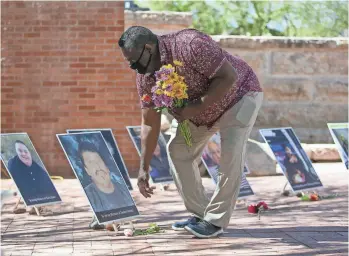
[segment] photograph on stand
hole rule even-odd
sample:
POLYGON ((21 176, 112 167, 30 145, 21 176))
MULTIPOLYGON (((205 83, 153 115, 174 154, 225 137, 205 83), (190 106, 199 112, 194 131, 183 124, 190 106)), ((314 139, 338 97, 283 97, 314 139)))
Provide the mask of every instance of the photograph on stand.
MULTIPOLYGON (((152 158, 150 164, 150 177, 154 184, 157 183, 164 183, 168 184, 173 182, 172 176, 170 172, 170 166, 166 147, 167 143, 161 132, 159 136, 158 143, 156 147, 152 158)), ((128 126, 127 129, 139 155, 141 154, 141 126, 128 126)))
MULTIPOLYGON (((220 135, 218 132, 212 136, 205 147, 201 158, 209 174, 214 182, 214 185, 218 183, 219 170, 219 166, 221 155, 221 140, 220 135)), ((253 191, 248 182, 246 178, 246 174, 248 174, 249 170, 245 164, 244 167, 244 172, 242 173, 242 177, 241 181, 240 190, 238 198, 241 198, 249 196, 254 195, 253 191)))
POLYGON ((133 218, 139 215, 138 210, 125 182, 117 165, 112 155, 109 150, 106 142, 103 137, 101 132, 83 132, 85 133, 62 134, 58 134, 57 137, 76 176, 79 180, 98 221, 99 224, 133 218))
POLYGON ((113 134, 112 129, 70 129, 66 131, 69 134, 76 133, 89 132, 96 131, 100 131, 107 144, 108 148, 114 159, 127 185, 129 190, 132 191, 133 189, 129 175, 128 171, 125 164, 118 146, 113 134))
POLYGON ((348 123, 328 123, 328 127, 330 131, 332 137, 334 141, 337 146, 340 156, 342 160, 345 165, 346 169, 349 169, 348 166, 348 134, 349 130, 348 127, 348 123))
POLYGON ((261 129, 260 133, 271 149, 276 159, 288 181, 293 191, 301 191, 308 190, 322 186, 320 179, 313 166, 310 159, 306 154, 292 128, 274 128, 272 129, 261 129))
POLYGON ((26 206, 32 206, 45 205, 59 203, 62 201, 45 167, 33 145, 27 133, 13 133, 9 134, 1 134, 1 158, 10 176, 16 185, 21 196, 26 206))

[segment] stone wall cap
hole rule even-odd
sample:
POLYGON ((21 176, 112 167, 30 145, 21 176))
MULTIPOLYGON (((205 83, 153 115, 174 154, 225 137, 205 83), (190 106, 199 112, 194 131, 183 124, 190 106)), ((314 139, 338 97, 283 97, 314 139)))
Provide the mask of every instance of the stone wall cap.
POLYGON ((192 25, 192 13, 190 12, 182 12, 160 11, 132 11, 126 10, 124 11, 125 15, 125 19, 134 21, 141 20, 143 24, 161 24, 161 22, 163 22, 167 24, 184 24, 188 26, 188 27, 192 25))
POLYGON ((210 37, 212 37, 215 41, 219 43, 221 47, 228 48, 257 48, 264 47, 277 48, 308 48, 334 48, 343 47, 347 48, 349 39, 346 37, 326 38, 316 37, 296 37, 264 36, 241 36, 219 35, 214 35, 210 37))

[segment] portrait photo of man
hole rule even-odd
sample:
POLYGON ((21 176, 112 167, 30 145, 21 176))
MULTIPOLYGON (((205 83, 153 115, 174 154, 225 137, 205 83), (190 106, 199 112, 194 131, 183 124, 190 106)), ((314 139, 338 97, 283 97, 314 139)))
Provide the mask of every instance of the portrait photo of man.
POLYGON ((151 160, 150 167, 150 174, 153 178, 155 180, 162 179, 167 177, 168 179, 172 180, 172 177, 170 173, 170 167, 167 154, 166 148, 166 144, 162 141, 159 139, 154 152, 153 157, 151 160))
POLYGON ((290 146, 283 145, 284 153, 285 151, 284 166, 286 171, 285 173, 286 175, 290 180, 293 184, 305 183, 306 181, 304 168, 303 164, 292 150, 290 146))
MULTIPOLYGON (((219 133, 215 133, 211 138, 204 149, 202 156, 202 159, 210 175, 214 181, 216 184, 218 180, 218 172, 220 164, 221 154, 221 138, 219 133)), ((244 168, 244 173, 247 174, 250 172, 245 163, 244 168)))
POLYGON ((118 208, 121 208, 134 205, 132 199, 129 193, 121 186, 112 180, 111 172, 106 162, 100 154, 94 144, 90 142, 81 142, 79 145, 79 157, 80 157, 87 175, 89 176, 92 182, 84 188, 93 208, 94 208, 96 212, 100 212, 118 208))
MULTIPOLYGON (((153 183, 167 183, 173 181, 173 179, 170 170, 170 166, 168 158, 166 146, 167 142, 163 134, 160 134, 157 144, 154 151, 153 156, 150 162, 149 174, 152 179, 153 183)), ((136 148, 139 155, 141 151, 141 137, 140 139, 141 130, 140 132, 141 126, 131 126, 127 128, 131 138, 136 148)))
POLYGON ((271 149, 278 163, 281 167, 285 176, 294 192, 317 187, 323 187, 319 177, 314 168, 309 158, 306 154, 292 128, 274 128, 272 129, 262 129, 259 131, 271 149))
POLYGON ((348 127, 348 123, 329 123, 328 126, 330 130, 331 135, 334 141, 337 146, 338 151, 342 160, 345 165, 346 169, 349 169, 348 162, 348 135, 349 131, 348 127))
POLYGON ((100 131, 88 132, 62 134, 58 134, 57 137, 64 151, 75 174, 79 180, 99 224, 105 223, 122 219, 133 217, 139 215, 138 210, 118 167, 109 149, 107 144, 100 131))
MULTIPOLYGON (((204 149, 202 156, 202 159, 209 173, 215 184, 219 183, 219 171, 221 156, 221 138, 219 133, 215 133, 211 138, 204 149)), ((246 173, 248 173, 248 170, 245 164, 244 169, 244 170, 241 177, 241 181, 239 194, 238 198, 254 195, 254 194, 246 178, 246 173)))
POLYGON ((220 139, 219 133, 212 136, 212 137, 208 142, 203 152, 202 157, 202 158, 204 162, 207 167, 209 173, 216 184, 218 180, 218 172, 221 154, 220 139))
POLYGON ((27 134, 10 134, 8 135, 1 135, 2 143, 2 159, 17 187, 21 195, 27 206, 34 205, 38 205, 62 201, 52 181, 35 150, 27 134), (38 160, 34 161, 34 156, 38 160))
POLYGON ((107 144, 108 148, 114 159, 121 173, 121 174, 127 185, 129 190, 132 191, 133 189, 130 178, 128 172, 128 171, 124 162, 120 151, 117 143, 114 137, 112 129, 106 129, 68 129, 67 131, 68 135, 70 133, 77 133, 88 132, 99 131, 101 132, 103 137, 107 144))

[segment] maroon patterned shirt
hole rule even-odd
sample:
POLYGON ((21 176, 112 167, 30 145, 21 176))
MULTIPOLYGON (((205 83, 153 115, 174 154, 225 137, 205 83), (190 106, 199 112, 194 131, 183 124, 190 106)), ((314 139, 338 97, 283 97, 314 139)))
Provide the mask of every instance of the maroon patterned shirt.
MULTIPOLYGON (((175 33, 158 36, 160 56, 162 65, 167 64, 173 64, 174 59, 183 62, 183 67, 178 68, 178 74, 184 76, 188 89, 188 96, 189 101, 194 101, 202 97, 208 91, 210 84, 210 79, 214 76, 225 60, 228 60, 237 72, 238 78, 233 89, 230 90, 220 101, 213 104, 200 114, 189 120, 197 126, 206 126, 210 129, 218 119, 228 110, 234 105, 248 92, 261 92, 262 90, 255 74, 252 69, 246 62, 239 58, 231 55, 227 52, 221 49, 217 43, 210 37, 194 29, 186 29, 175 33)), ((155 76, 137 74, 136 80, 138 93, 141 99, 146 94, 151 95, 151 88, 156 84, 155 76)), ((155 106, 153 102, 147 103, 141 100, 141 108, 151 108, 155 106)))

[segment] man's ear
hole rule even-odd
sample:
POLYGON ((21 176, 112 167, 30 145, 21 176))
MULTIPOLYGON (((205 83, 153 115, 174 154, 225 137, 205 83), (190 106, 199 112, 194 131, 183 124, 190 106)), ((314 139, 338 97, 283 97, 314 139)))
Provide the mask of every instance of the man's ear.
POLYGON ((154 45, 149 44, 145 44, 145 50, 152 54, 154 53, 154 45))

